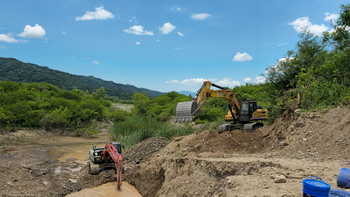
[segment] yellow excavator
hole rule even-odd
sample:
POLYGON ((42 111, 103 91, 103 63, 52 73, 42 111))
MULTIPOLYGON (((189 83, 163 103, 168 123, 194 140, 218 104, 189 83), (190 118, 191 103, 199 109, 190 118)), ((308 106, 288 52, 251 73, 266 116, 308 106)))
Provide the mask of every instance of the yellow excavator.
POLYGON ((234 122, 232 123, 227 123, 219 126, 218 131, 220 133, 227 131, 231 131, 237 127, 234 125, 237 125, 245 130, 252 131, 258 128, 263 126, 263 123, 256 120, 267 120, 268 118, 268 114, 267 109, 263 109, 261 106, 257 105, 256 101, 250 100, 238 100, 234 93, 228 88, 219 86, 209 81, 205 81, 200 88, 197 93, 195 97, 192 101, 184 102, 180 102, 177 104, 175 122, 189 122, 193 121, 200 111, 201 107, 207 99, 212 98, 221 98, 225 99, 228 103, 229 111, 225 117, 225 121, 234 122), (220 90, 211 90, 211 86, 218 88, 220 90), (251 122, 253 121, 258 121, 256 122, 251 122))

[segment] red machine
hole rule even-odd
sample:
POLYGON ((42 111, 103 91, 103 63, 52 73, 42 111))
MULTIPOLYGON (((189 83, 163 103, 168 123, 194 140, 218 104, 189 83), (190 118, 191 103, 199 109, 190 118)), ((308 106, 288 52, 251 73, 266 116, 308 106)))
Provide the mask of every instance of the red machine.
POLYGON ((121 183, 122 165, 122 154, 118 153, 117 149, 114 147, 112 143, 107 143, 109 144, 106 144, 104 149, 102 152, 102 160, 110 160, 112 159, 114 161, 117 173, 117 189, 120 190, 121 183))
POLYGON ((96 147, 96 146, 92 149, 91 149, 89 153, 89 157, 92 161, 89 163, 90 167, 89 170, 92 175, 98 174, 100 171, 100 167, 105 168, 105 167, 109 167, 116 168, 117 176, 117 189, 120 190, 121 183, 122 165, 122 158, 121 147, 120 143, 118 143, 114 142, 114 143, 111 142, 106 144, 104 148, 102 147, 96 147))

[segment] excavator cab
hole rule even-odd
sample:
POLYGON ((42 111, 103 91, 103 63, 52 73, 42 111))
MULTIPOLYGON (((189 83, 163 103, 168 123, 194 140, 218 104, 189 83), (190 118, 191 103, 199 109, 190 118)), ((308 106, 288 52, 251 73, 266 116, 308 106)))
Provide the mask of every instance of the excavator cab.
POLYGON ((254 112, 257 111, 257 105, 256 101, 250 100, 243 100, 241 104, 241 113, 240 118, 241 122, 250 122, 248 121, 252 120, 254 112))
POLYGON ((250 103, 248 100, 243 100, 245 101, 241 101, 241 106, 240 121, 243 122, 249 122, 250 120, 251 115, 252 113, 250 109, 251 108, 250 103))

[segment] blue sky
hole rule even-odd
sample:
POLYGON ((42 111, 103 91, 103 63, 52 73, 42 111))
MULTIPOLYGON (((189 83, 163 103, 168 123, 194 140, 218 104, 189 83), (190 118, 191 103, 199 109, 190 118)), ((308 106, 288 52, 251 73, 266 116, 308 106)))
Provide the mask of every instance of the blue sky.
POLYGON ((320 35, 322 31, 330 31, 329 19, 336 20, 340 11, 340 5, 349 3, 344 0, 297 0, 293 1, 279 0, 180 0, 176 1, 164 0, 147 1, 143 0, 72 0, 54 1, 40 0, 24 1, 14 0, 8 1, 2 0, 0 4, 0 57, 9 57, 77 75, 93 76, 118 83, 133 85, 163 92, 187 90, 196 92, 204 80, 210 80, 219 85, 231 87, 248 83, 257 83, 264 82, 259 73, 264 73, 266 68, 285 56, 288 50, 294 49, 301 27, 306 26, 316 35, 320 35))

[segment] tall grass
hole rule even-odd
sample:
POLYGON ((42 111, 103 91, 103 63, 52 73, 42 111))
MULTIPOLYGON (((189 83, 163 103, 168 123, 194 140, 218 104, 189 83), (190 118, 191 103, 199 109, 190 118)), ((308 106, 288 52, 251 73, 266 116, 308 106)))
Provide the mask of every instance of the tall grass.
POLYGON ((171 126, 163 122, 160 122, 148 117, 142 116, 137 116, 135 117, 131 117, 122 122, 115 122, 111 129, 111 133, 113 140, 116 140, 124 145, 126 150, 130 148, 136 144, 148 138, 153 137, 163 137, 169 139, 180 136, 189 135, 196 130, 189 126, 183 127, 179 127, 171 126))

